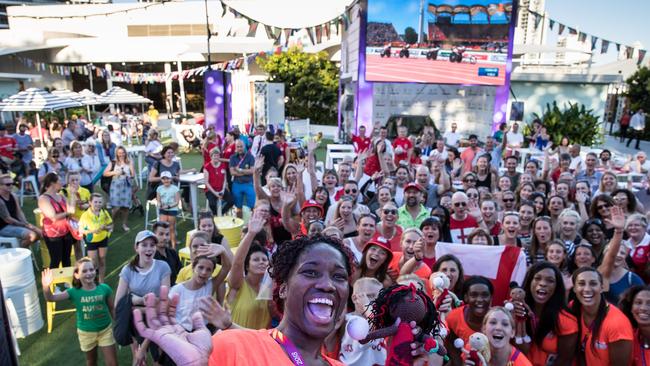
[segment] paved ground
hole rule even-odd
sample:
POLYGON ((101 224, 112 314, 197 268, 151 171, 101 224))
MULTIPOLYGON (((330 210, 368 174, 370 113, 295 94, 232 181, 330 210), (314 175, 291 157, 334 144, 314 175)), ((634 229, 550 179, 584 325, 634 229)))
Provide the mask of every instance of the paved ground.
POLYGON ((633 155, 640 151, 645 151, 646 153, 650 153, 650 141, 641 141, 640 146, 641 149, 639 150, 634 149, 636 141, 632 141, 629 148, 626 146, 627 140, 623 143, 620 142, 618 137, 606 135, 604 144, 599 146, 595 146, 593 147, 604 149, 608 149, 616 154, 630 155, 629 154, 633 155))

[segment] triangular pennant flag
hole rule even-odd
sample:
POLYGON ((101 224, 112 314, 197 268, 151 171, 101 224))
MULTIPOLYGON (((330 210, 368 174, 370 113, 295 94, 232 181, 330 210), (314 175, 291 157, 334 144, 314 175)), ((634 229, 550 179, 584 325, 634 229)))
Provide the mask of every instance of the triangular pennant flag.
POLYGON ((610 42, 606 40, 602 40, 601 43, 601 54, 607 53, 609 44, 610 42))
POLYGON ((343 30, 347 31, 349 23, 349 18, 346 13, 344 13, 341 18, 341 21, 343 26, 343 30))
POLYGON ((305 28, 305 29, 309 37, 310 41, 313 45, 316 45, 315 37, 314 36, 314 29, 313 27, 312 27, 305 28))
POLYGON ((283 32, 285 37, 285 46, 287 46, 289 41, 290 36, 292 33, 292 29, 288 28, 284 29, 283 28, 283 32))
POLYGON ((554 20, 549 20, 549 29, 552 30, 553 30, 553 29, 555 22, 554 20))
POLYGON ((625 53, 625 55, 627 59, 631 59, 633 55, 634 48, 629 46, 626 46, 625 53))
POLYGON ((591 49, 592 51, 596 49, 596 44, 598 40, 598 37, 592 35, 591 38, 591 49))
POLYGON ((229 10, 229 6, 223 3, 222 4, 222 9, 221 18, 223 18, 229 10))
POLYGON ((617 43, 616 42, 616 46, 617 52, 620 52, 621 44, 617 43))
POLYGON ((578 37, 579 42, 585 43, 584 42, 586 41, 587 35, 587 34, 583 32, 579 32, 578 37))
POLYGON ((539 22, 540 23, 543 17, 540 14, 533 12, 530 13, 534 16, 535 26, 535 28, 536 30, 539 26, 539 22))
POLYGON ((274 37, 273 33, 273 29, 272 27, 268 25, 264 25, 265 30, 268 38, 273 39, 274 37))
POLYGON ((275 41, 275 43, 280 43, 280 39, 282 34, 282 29, 277 27, 274 27, 273 29, 273 33, 275 41))
POLYGON ((247 35, 247 37, 254 37, 256 33, 259 23, 256 21, 248 18, 249 29, 247 35))
POLYGON ((323 28, 325 32, 325 35, 329 41, 330 37, 330 22, 323 24, 323 28))
POLYGON ((558 35, 562 35, 563 32, 565 28, 565 25, 560 23, 559 22, 558 29, 558 35))
POLYGON ((230 9, 233 14, 237 19, 242 18, 242 14, 241 14, 237 11, 231 8, 232 9, 230 9))
POLYGON ((323 26, 319 25, 315 27, 316 36, 316 40, 319 45, 322 41, 322 34, 323 36, 322 27, 323 26))
POLYGON ((573 28, 569 27, 568 30, 569 28, 569 34, 571 35, 575 35, 577 34, 577 30, 573 28))
POLYGON ((647 51, 645 50, 640 49, 638 52, 638 58, 637 65, 640 65, 642 62, 645 56, 647 51))

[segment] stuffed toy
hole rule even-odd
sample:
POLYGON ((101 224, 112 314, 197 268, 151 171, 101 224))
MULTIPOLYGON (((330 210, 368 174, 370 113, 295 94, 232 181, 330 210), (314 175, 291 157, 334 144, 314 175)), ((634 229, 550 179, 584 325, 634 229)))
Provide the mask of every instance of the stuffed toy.
POLYGON ((530 308, 525 302, 525 290, 517 284, 519 283, 513 281, 510 284, 510 298, 506 302, 504 306, 508 311, 510 311, 515 321, 515 344, 531 343, 531 339, 527 333, 526 327, 526 323, 531 317, 533 313, 530 308), (514 302, 519 302, 525 307, 526 311, 524 316, 517 316, 514 311, 514 302))
POLYGON ((477 331, 469 337, 470 350, 465 349, 463 339, 457 338, 454 342, 454 346, 463 352, 469 360, 473 361, 476 366, 488 366, 491 358, 489 343, 489 341, 486 335, 477 331))
POLYGON ((367 333, 368 328, 361 324, 355 325, 353 329, 348 329, 349 334, 361 338, 366 330, 367 335, 359 340, 362 345, 375 339, 391 337, 385 366, 409 366, 413 364, 414 358, 410 344, 417 341, 424 344, 424 349, 431 354, 436 353, 447 360, 447 352, 443 345, 443 341, 439 331, 440 322, 436 308, 430 297, 423 291, 412 285, 395 285, 381 290, 377 298, 370 304, 372 311, 369 321, 371 326, 370 333, 367 333), (413 335, 413 329, 409 323, 415 322, 420 332, 413 335))
POLYGON ((451 284, 450 280, 447 275, 441 272, 436 272, 431 275, 429 279, 432 290, 433 288, 433 293, 438 297, 435 304, 436 308, 439 308, 442 302, 449 294, 452 298, 452 307, 455 308, 460 307, 463 303, 454 293, 449 290, 451 284))

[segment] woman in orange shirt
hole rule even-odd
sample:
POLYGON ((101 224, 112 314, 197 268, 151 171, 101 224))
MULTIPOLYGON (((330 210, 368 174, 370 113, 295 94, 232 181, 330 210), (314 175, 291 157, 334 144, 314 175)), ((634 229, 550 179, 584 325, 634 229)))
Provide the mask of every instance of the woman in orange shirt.
MULTIPOLYGON (((532 364, 520 350, 510 344, 515 334, 515 323, 509 311, 502 307, 492 307, 485 316, 483 322, 482 331, 487 337, 489 342, 491 358, 489 362, 489 366, 532 366, 532 364)), ((465 366, 480 366, 474 365, 471 361, 465 360, 465 366)))
POLYGON ((589 366, 630 365, 634 337, 632 327, 628 319, 618 308, 607 303, 603 294, 603 277, 596 269, 589 267, 582 267, 575 271, 572 278, 574 285, 573 289, 577 300, 572 303, 571 310, 578 320, 578 325, 581 350, 577 353, 579 360, 579 364, 585 364, 589 366))
POLYGON ((462 294, 466 305, 453 309, 447 316, 446 321, 449 334, 446 338, 446 347, 453 365, 460 365, 462 362, 459 351, 453 345, 455 338, 461 338, 467 345, 470 334, 481 331, 484 318, 490 307, 491 302, 494 289, 492 284, 487 278, 480 276, 473 276, 464 282, 462 294))
MULTIPOLYGON (((532 343, 522 345, 522 349, 527 355, 534 366, 544 366, 550 363, 554 365, 571 365, 574 358, 578 337, 578 326, 575 317, 569 313, 566 304, 564 284, 561 273, 555 265, 545 261, 536 263, 528 269, 523 286, 526 292, 525 302, 534 314, 534 321, 527 324, 527 332, 531 337, 532 343)), ((525 310, 520 304, 515 304, 516 314, 521 315, 525 310)))
MULTIPOLYGON (((334 330, 336 321, 345 311, 349 294, 349 279, 353 269, 353 256, 340 241, 321 236, 314 236, 288 241, 279 247, 272 257, 270 273, 274 283, 273 300, 284 315, 277 328, 269 330, 234 329, 220 332, 211 337, 203 321, 202 313, 196 312, 192 317, 194 331, 190 333, 170 322, 169 315, 178 300, 174 298, 168 301, 166 289, 161 289, 161 297, 159 301, 151 294, 146 297, 146 309, 147 325, 144 324, 141 310, 134 311, 134 321, 140 334, 158 344, 177 365, 242 366, 272 366, 319 365, 342 366, 340 362, 327 357, 322 350, 326 337, 334 330)), ((410 345, 419 354, 425 353, 422 344, 414 343, 410 345)), ((231 324, 222 324, 219 328, 229 328, 231 324)))
POLYGON ((621 310, 629 319, 634 329, 633 362, 633 366, 644 366, 650 363, 650 286, 646 285, 633 286, 625 292, 620 302, 619 306, 621 310))

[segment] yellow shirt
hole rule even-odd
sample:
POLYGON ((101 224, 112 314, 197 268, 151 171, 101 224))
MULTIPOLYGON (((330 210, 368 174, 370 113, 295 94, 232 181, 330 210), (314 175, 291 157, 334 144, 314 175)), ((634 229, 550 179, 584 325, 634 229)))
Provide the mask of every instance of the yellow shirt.
MULTIPOLYGON (((90 191, 83 187, 79 187, 77 193, 77 202, 87 203, 90 199, 91 195, 90 191)), ((72 198, 72 194, 68 188, 64 188, 60 193, 66 198, 67 204, 70 204, 72 198)), ((85 210, 80 209, 77 204, 75 208, 74 218, 78 221, 81 217, 85 210)))
MULTIPOLYGON (((189 264, 181 269, 177 275, 176 279, 176 283, 178 284, 187 281, 191 279, 193 274, 193 269, 191 264, 189 264)), ((212 277, 216 277, 219 273, 221 269, 221 266, 217 264, 214 271, 213 272, 212 277)))
POLYGON ((244 280, 241 287, 238 291, 234 300, 228 303, 231 313, 232 322, 245 328, 252 329, 265 329, 270 326, 271 318, 268 306, 269 300, 257 300, 258 293, 244 280))
MULTIPOLYGON (((91 208, 88 208, 81 216, 79 220, 79 229, 81 230, 93 232, 103 226, 111 225, 113 221, 109 213, 103 209, 100 211, 99 216, 94 215, 91 208)), ((107 230, 100 230, 99 232, 86 234, 85 237, 86 242, 97 243, 110 236, 111 232, 107 230)))

